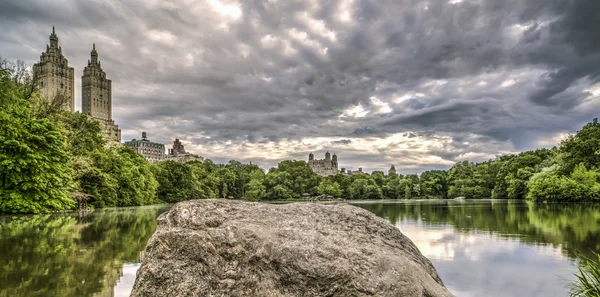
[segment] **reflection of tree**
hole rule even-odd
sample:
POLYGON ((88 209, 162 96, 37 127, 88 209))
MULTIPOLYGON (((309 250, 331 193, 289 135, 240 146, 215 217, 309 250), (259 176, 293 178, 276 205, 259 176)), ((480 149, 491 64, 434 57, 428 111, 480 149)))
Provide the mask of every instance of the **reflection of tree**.
POLYGON ((590 253, 591 251, 600 252, 600 204, 538 204, 515 201, 501 202, 493 201, 459 202, 451 200, 444 201, 424 201, 419 203, 379 204, 361 204, 357 205, 387 219, 393 224, 403 220, 421 220, 424 224, 439 225, 446 224, 451 225, 460 232, 467 232, 474 229, 493 232, 499 236, 517 238, 521 241, 538 244, 548 244, 562 247, 564 252, 570 256, 575 257, 576 252, 590 253))
POLYGON ((122 263, 136 261, 139 252, 143 250, 147 241, 156 228, 156 218, 161 209, 156 207, 144 207, 135 209, 100 211, 89 216, 82 225, 71 214, 9 217, 0 217, 0 282, 3 288, 0 292, 0 297, 17 296, 90 296, 101 291, 106 284, 105 278, 109 275, 119 275, 122 263))

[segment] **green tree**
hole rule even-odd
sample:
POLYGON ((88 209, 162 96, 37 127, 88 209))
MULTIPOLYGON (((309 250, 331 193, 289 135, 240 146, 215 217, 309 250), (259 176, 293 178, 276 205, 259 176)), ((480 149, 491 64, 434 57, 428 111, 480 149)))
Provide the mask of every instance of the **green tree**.
POLYGON ((0 67, 0 128, 0 202, 0 212, 9 213, 36 213, 70 209, 74 206, 74 202, 68 195, 70 182, 71 170, 68 165, 69 161, 69 156, 66 150, 67 143, 58 124, 50 119, 37 117, 32 112, 32 106, 43 99, 34 94, 28 99, 25 85, 17 83, 11 79, 11 74, 7 69, 0 67))
POLYGON ((422 195, 427 197, 436 198, 445 198, 448 190, 448 181, 447 183, 448 176, 447 172, 443 170, 431 170, 421 173, 419 178, 420 180, 422 195))
POLYGON ((246 187, 245 198, 252 200, 261 200, 267 198, 266 188, 264 184, 265 176, 264 172, 260 169, 256 169, 249 174, 250 179, 246 187))
POLYGON ((170 160, 159 163, 159 170, 156 175, 156 179, 159 185, 157 191, 158 198, 163 201, 171 203, 198 198, 201 198, 194 195, 199 193, 195 189, 196 183, 193 182, 192 168, 181 163, 170 160))
POLYGON ((571 173, 578 164, 583 163, 587 168, 596 169, 600 166, 600 124, 596 117, 593 121, 587 124, 579 131, 573 135, 569 135, 566 139, 561 142, 560 148, 560 152, 562 156, 562 166, 561 171, 564 175, 571 173))
POLYGON ((317 189, 317 190, 319 194, 323 194, 330 195, 335 197, 339 197, 342 195, 342 191, 340 185, 336 182, 332 182, 330 179, 326 178, 319 185, 317 189))

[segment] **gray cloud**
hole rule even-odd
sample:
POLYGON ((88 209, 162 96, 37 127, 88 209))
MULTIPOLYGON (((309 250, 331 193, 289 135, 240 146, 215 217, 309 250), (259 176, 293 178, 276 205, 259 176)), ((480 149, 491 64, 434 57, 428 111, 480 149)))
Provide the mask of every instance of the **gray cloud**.
MULTIPOLYGON (((0 3, 0 56, 34 64, 45 47, 52 25, 56 26, 63 52, 80 75, 95 41, 104 68, 113 82, 113 117, 123 129, 124 139, 136 138, 145 130, 153 140, 169 143, 176 137, 182 138, 190 150, 216 160, 241 159, 269 167, 286 158, 305 159, 308 151, 335 150, 343 167, 386 171, 391 162, 408 172, 442 168, 463 157, 486 158, 499 154, 535 148, 562 133, 573 132, 592 118, 599 104, 597 86, 600 81, 600 20, 594 13, 600 10, 600 2, 593 0, 569 1, 557 0, 466 0, 459 2, 442 0, 316 1, 210 1, 185 4, 181 1, 67 1, 50 4, 40 0, 5 0, 0 3)), ((76 96, 80 94, 78 78, 76 96)))

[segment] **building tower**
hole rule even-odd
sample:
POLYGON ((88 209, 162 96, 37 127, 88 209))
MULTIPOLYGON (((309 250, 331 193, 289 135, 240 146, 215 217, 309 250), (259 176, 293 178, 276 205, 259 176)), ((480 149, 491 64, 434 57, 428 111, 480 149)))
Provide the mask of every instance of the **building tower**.
POLYGON ((392 174, 396 174, 396 170, 393 164, 392 164, 389 170, 388 171, 388 175, 392 174))
POLYGON ((314 159, 314 154, 311 152, 309 155, 309 161, 315 160, 314 159))
POLYGON ((329 152, 327 151, 325 155, 325 160, 329 161, 330 159, 331 161, 331 156, 329 152))
POLYGON ((88 60, 88 64, 84 69, 82 79, 82 112, 99 121, 106 141, 120 143, 121 141, 121 131, 112 119, 112 87, 111 80, 106 78, 106 73, 102 70, 100 61, 98 59, 98 55, 94 44, 91 53, 91 60, 88 60))
POLYGON ((176 138, 173 144, 173 145, 172 149, 169 149, 168 152, 169 155, 175 155, 173 156, 181 155, 185 155, 186 153, 184 146, 180 141, 178 138, 176 138))
POLYGON ((41 54, 39 62, 34 65, 34 74, 39 82, 39 87, 42 96, 48 100, 54 100, 59 95, 64 96, 64 109, 73 112, 74 110, 74 68, 68 66, 68 60, 62 55, 62 49, 58 44, 58 39, 53 26, 50 38, 50 45, 46 47, 46 51, 41 54))
POLYGON ((332 157, 332 167, 333 167, 337 169, 338 165, 337 159, 337 155, 334 153, 332 157))

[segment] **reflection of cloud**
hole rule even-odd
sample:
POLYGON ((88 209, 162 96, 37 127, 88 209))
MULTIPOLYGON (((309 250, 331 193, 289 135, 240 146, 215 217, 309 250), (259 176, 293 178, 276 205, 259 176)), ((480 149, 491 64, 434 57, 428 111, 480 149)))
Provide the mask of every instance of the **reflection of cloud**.
POLYGON ((115 287, 114 292, 115 293, 114 297, 128 297, 132 290, 136 277, 136 273, 139 268, 141 264, 123 264, 123 275, 118 282, 115 287))
POLYGON ((507 238, 491 233, 486 233, 476 230, 468 232, 457 232, 451 225, 426 225, 419 221, 401 221, 396 226, 415 243, 423 255, 430 259, 449 290, 457 296, 492 296, 496 297, 529 296, 561 297, 567 295, 567 290, 564 285, 564 281, 572 278, 575 266, 561 251, 561 246, 537 245, 523 242, 517 237, 507 238))

